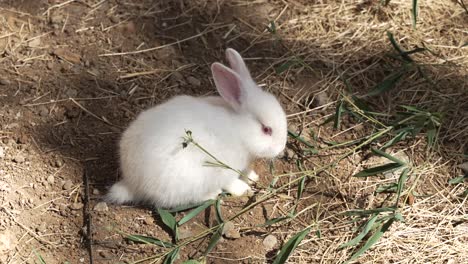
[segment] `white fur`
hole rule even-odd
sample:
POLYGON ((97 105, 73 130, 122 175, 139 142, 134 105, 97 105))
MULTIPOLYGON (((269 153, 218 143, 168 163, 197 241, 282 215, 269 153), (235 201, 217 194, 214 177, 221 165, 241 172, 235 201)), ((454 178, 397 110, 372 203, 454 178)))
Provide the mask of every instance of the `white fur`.
MULTIPOLYGON (((227 49, 226 54, 232 69, 218 63, 212 65, 213 76, 218 90, 223 97, 207 97, 177 96, 164 103, 142 112, 123 134, 120 144, 120 159, 123 179, 111 187, 107 199, 117 203, 147 201, 158 207, 172 207, 200 202, 214 198, 223 190, 235 195, 241 195, 250 191, 250 187, 233 171, 217 167, 205 166, 206 161, 213 161, 210 157, 191 143, 184 149, 182 145, 186 130, 190 130, 195 141, 221 161, 238 170, 247 171, 249 163, 256 157, 272 158, 278 155, 285 147, 287 135, 286 115, 275 97, 259 88, 252 79, 246 66, 240 55, 232 49, 227 49), (263 133, 261 123, 271 127, 273 131, 271 136, 263 133)), ((251 180, 258 180, 258 175, 251 170, 248 175, 251 180)))

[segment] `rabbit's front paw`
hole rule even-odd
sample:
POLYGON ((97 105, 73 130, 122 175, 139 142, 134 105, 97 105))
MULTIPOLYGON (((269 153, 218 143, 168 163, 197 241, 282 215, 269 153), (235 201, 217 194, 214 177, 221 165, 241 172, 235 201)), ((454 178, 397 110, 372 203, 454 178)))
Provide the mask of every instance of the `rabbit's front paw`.
POLYGON ((247 192, 251 192, 251 188, 250 187, 247 183, 240 179, 233 180, 229 185, 224 188, 224 189, 232 195, 235 196, 241 196, 247 193, 247 192))
POLYGON ((257 182, 259 180, 259 176, 254 170, 250 170, 247 174, 247 178, 251 181, 253 182, 257 182))

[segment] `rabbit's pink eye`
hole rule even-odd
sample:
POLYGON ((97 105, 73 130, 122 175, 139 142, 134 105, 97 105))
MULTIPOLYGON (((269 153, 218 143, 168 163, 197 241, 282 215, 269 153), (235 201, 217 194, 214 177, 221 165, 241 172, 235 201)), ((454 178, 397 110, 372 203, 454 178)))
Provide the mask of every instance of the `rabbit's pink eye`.
POLYGON ((262 124, 262 130, 264 134, 272 136, 270 135, 272 135, 272 131, 271 127, 267 126, 266 126, 262 124))

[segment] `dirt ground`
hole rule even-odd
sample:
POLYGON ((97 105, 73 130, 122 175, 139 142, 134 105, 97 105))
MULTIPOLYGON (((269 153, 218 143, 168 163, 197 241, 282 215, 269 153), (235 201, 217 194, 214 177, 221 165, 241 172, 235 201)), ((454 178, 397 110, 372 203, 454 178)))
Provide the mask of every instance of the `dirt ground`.
MULTIPOLYGON (((170 234, 152 208, 142 206, 118 206, 100 203, 109 186, 119 178, 116 148, 120 133, 138 113, 175 95, 186 94, 198 96, 216 94, 208 65, 216 61, 223 61, 225 47, 233 47, 243 54, 257 82, 278 96, 289 115, 289 129, 316 141, 317 147, 326 148, 325 141, 341 142, 358 138, 374 131, 371 126, 359 125, 354 118, 346 118, 338 131, 330 124, 319 126, 335 112, 335 102, 345 88, 339 81, 341 73, 348 76, 357 93, 364 93, 392 71, 387 55, 391 50, 385 35, 386 28, 411 28, 409 5, 394 4, 381 9, 369 1, 356 4, 339 1, 219 1, 85 0, 77 1, 41 0, 3 0, 0 6, 0 263, 40 263, 38 254, 48 263, 130 263, 164 252, 164 248, 128 241, 122 233, 145 235, 171 242, 170 234), (274 70, 289 58, 302 55, 312 68, 298 67, 285 74, 274 70), (276 21, 276 34, 266 29, 270 21, 276 21), (357 23, 347 25, 347 19, 357 23)), ((437 152, 427 152, 423 135, 399 146, 415 165, 417 199, 403 210, 408 224, 399 222, 390 235, 359 263, 430 263, 463 263, 468 260, 467 200, 458 198, 467 185, 448 185, 447 181, 459 175, 461 170, 455 166, 466 160, 468 132, 466 128, 468 112, 467 48, 456 50, 468 37, 468 15, 453 1, 442 1, 442 7, 454 10, 450 18, 440 20, 440 29, 424 31, 425 25, 437 22, 430 2, 421 13, 421 31, 411 34, 412 41, 401 35, 399 39, 407 48, 414 48, 421 39, 428 40, 437 56, 420 56, 425 63, 448 63, 450 67, 433 67, 428 73, 435 80, 434 84, 425 84, 414 75, 401 85, 401 91, 377 99, 371 104, 381 111, 395 112, 397 98, 403 104, 425 106, 448 113, 439 137, 443 145, 437 152), (448 108, 434 106, 443 101, 448 108), (451 44, 452 36, 460 41, 451 44)), ((224 236, 207 258, 207 263, 270 263, 283 244, 296 232, 314 223, 314 228, 290 259, 290 263, 341 263, 353 252, 347 249, 337 251, 337 246, 355 236, 357 226, 341 213, 356 208, 372 208, 377 179, 359 180, 350 177, 370 162, 364 152, 358 151, 333 167, 308 180, 297 211, 301 212, 295 220, 278 226, 260 227, 268 219, 285 216, 294 203, 296 191, 293 187, 257 205, 233 221, 237 235, 224 236), (271 246, 265 246, 265 238, 272 233, 278 241, 271 246)), ((335 156, 344 153, 344 149, 333 149, 314 156, 302 156, 295 152, 301 146, 291 138, 285 157, 275 160, 273 166, 267 161, 258 161, 255 165, 261 176, 254 197, 226 198, 221 206, 226 217, 232 216, 266 192, 275 175, 297 172, 299 158, 309 170, 331 162, 335 156)), ((180 228, 181 236, 189 239, 215 224, 215 211, 211 208, 180 228)), ((181 249, 177 263, 202 256, 210 240, 208 236, 181 249)), ((287 184, 294 176, 279 178, 278 183, 287 184)))

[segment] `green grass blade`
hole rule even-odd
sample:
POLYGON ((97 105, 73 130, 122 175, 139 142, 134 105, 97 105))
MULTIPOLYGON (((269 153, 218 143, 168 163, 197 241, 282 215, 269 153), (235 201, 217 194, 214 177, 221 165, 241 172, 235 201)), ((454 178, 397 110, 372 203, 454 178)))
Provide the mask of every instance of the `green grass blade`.
POLYGON ((224 223, 224 221, 221 210, 221 199, 217 199, 216 201, 215 208, 216 216, 218 223, 224 223))
POLYGON ((363 228, 362 232, 357 236, 353 239, 348 242, 343 244, 338 247, 338 249, 343 249, 341 248, 347 247, 354 246, 360 243, 363 238, 369 233, 369 231, 373 229, 375 225, 376 221, 378 217, 378 214, 375 214, 369 219, 363 228))
POLYGON ((415 30, 417 21, 418 13, 418 7, 417 0, 413 0, 412 3, 412 19, 413 27, 415 30))
POLYGON ((400 71, 395 73, 388 76, 382 81, 375 86, 370 92, 365 95, 365 97, 370 97, 379 95, 392 89, 396 87, 396 83, 402 78, 405 72, 404 70, 400 70, 400 71))
POLYGON ((335 114, 334 117, 334 128, 337 129, 340 127, 341 121, 343 110, 344 107, 343 106, 344 102, 341 100, 338 104, 336 108, 335 114))
POLYGON ((170 264, 174 263, 174 262, 178 257, 180 248, 176 248, 170 252, 166 257, 164 260, 163 264, 170 264))
POLYGON ((396 136, 389 141, 384 144, 381 149, 383 150, 394 145, 405 138, 409 133, 407 129, 400 131, 396 136))
POLYGON ((202 262, 195 260, 188 260, 182 263, 183 264, 202 264, 202 262))
POLYGON ((409 170, 408 168, 405 168, 402 172, 399 178, 397 188, 397 196, 396 203, 395 207, 397 208, 398 206, 398 202, 405 185, 405 181, 406 182, 409 170))
POLYGON ((305 185, 305 183, 306 177, 303 177, 299 183, 298 187, 297 200, 301 200, 300 199, 302 196, 305 185))
POLYGON ((291 254, 310 231, 311 228, 309 227, 300 232, 287 241, 287 242, 282 248, 273 262, 273 264, 280 264, 285 263, 288 258, 291 254))
POLYGON ((208 200, 198 207, 194 209, 180 220, 179 219, 178 225, 180 226, 187 222, 196 216, 210 206, 216 201, 214 200, 208 200))
POLYGON ((284 72, 289 69, 298 64, 299 63, 295 60, 288 60, 275 69, 276 73, 279 74, 283 73, 284 72))
POLYGON ((172 214, 167 211, 163 209, 158 208, 157 210, 164 224, 172 230, 176 241, 178 240, 178 236, 177 223, 175 218, 172 214))
POLYGON ((381 208, 372 209, 366 210, 351 210, 346 212, 345 215, 352 216, 364 216, 368 215, 377 214, 384 212, 394 212, 396 208, 392 207, 383 207, 381 208))
POLYGON ((217 230, 215 232, 211 238, 207 248, 206 248, 205 252, 205 256, 211 252, 218 242, 222 236, 222 232, 224 225, 225 224, 221 224, 217 230))
MULTIPOLYGON (((191 209, 193 209, 202 205, 205 202, 201 202, 203 203, 200 203, 188 205, 179 206, 166 211, 170 213, 175 213, 185 211, 191 209)), ((160 214, 157 212, 156 212, 156 213, 160 214)))
POLYGON ((46 263, 42 256, 34 249, 33 251, 35 255, 36 255, 38 259, 40 264, 46 264, 46 263))
POLYGON ((316 147, 313 145, 309 142, 303 138, 301 137, 297 134, 293 132, 288 130, 288 135, 307 146, 307 147, 315 149, 314 148, 316 147))
POLYGON ((375 191, 377 193, 396 193, 397 191, 397 183, 393 183, 386 185, 382 185, 378 187, 377 188, 375 191))
POLYGON ((364 170, 354 175, 354 177, 366 177, 373 176, 389 171, 395 170, 403 166, 405 166, 399 163, 389 163, 384 165, 383 165, 367 169, 364 170))
POLYGON ((376 243, 378 242, 378 241, 389 228, 394 221, 396 219, 392 218, 380 226, 376 231, 358 251, 353 254, 349 260, 344 263, 348 263, 356 259, 360 256, 376 243))
POLYGON ((125 236, 127 239, 137 243, 151 244, 156 245, 167 248, 175 246, 171 243, 167 242, 152 237, 139 235, 131 235, 129 234, 125 236))
POLYGON ((387 37, 388 37, 390 41, 392 46, 406 62, 413 62, 413 61, 408 55, 398 44, 394 38, 393 34, 391 32, 387 31, 387 37))
POLYGON ((386 158, 396 163, 398 163, 402 165, 404 165, 407 163, 383 151, 373 148, 371 148, 371 151, 378 155, 386 158))
POLYGON ((290 217, 276 217, 278 218, 273 218, 266 221, 262 224, 258 226, 261 227, 263 227, 273 225, 277 223, 281 222, 285 220, 290 219, 290 217))
POLYGON ((466 175, 462 175, 464 176, 460 176, 452 179, 447 182, 452 185, 457 184, 463 183, 466 180, 468 180, 468 176, 466 175))

